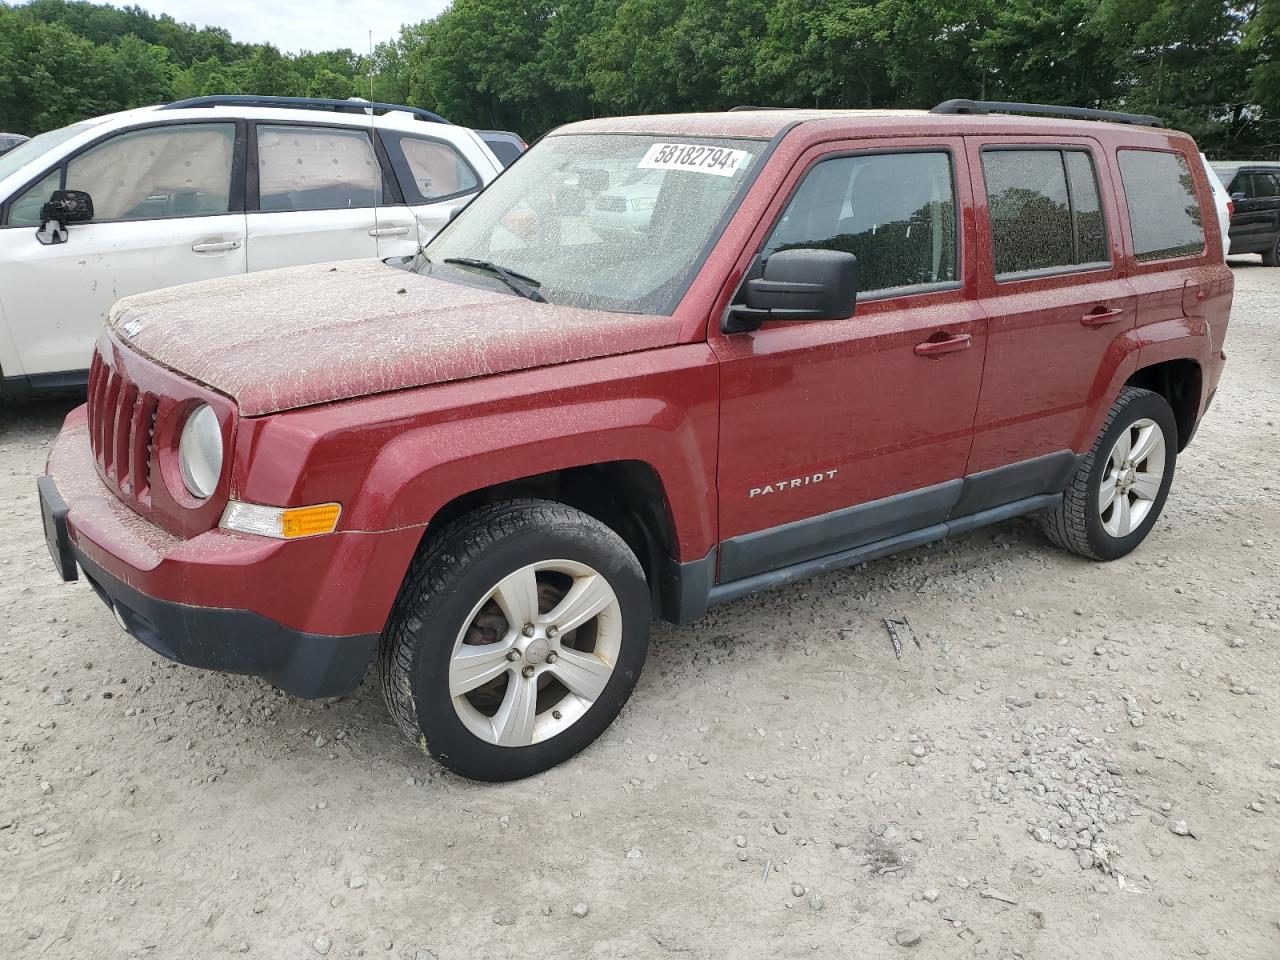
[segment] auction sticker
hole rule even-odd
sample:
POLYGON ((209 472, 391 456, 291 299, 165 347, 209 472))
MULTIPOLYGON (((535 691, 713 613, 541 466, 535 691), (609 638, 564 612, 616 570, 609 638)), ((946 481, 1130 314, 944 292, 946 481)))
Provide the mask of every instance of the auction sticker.
POLYGON ((733 175, 749 155, 748 151, 684 143, 654 143, 637 166, 643 169, 659 169, 706 173, 728 177, 733 175))

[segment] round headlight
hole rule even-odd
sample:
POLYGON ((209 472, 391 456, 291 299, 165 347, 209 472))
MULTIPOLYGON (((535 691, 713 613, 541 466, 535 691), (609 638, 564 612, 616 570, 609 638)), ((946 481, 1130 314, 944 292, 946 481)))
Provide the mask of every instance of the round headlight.
POLYGON ((190 413, 183 427, 179 445, 179 463, 183 482, 192 495, 200 499, 205 499, 213 493, 222 470, 223 458, 223 449, 221 429, 214 411, 206 404, 201 404, 190 413))

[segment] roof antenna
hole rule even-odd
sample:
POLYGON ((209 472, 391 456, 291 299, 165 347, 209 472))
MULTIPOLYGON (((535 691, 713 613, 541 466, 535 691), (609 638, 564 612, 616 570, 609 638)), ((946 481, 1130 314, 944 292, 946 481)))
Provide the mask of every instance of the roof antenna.
POLYGON ((374 155, 377 175, 373 207, 374 219, 375 258, 379 253, 380 227, 378 209, 384 187, 384 174, 381 163, 381 159, 377 149, 377 137, 375 121, 375 112, 372 107, 374 100, 374 49, 371 28, 368 35, 369 62, 368 66, 369 84, 370 147, 374 155))

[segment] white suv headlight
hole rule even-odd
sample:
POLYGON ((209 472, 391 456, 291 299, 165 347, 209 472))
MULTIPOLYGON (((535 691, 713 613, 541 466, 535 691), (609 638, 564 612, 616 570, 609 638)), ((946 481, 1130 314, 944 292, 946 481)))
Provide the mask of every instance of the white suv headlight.
POLYGON ((201 404, 188 415, 182 430, 179 446, 179 463, 182 479, 189 492, 198 499, 206 499, 214 492, 223 467, 223 451, 222 432, 216 415, 209 405, 201 404))

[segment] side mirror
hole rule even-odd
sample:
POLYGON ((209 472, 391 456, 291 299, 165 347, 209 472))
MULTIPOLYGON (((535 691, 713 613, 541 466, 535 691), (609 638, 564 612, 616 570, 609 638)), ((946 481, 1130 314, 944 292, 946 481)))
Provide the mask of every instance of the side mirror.
POLYGON ((42 207, 41 214, 42 225, 36 235, 39 242, 45 245, 65 243, 68 236, 67 228, 69 224, 89 222, 94 218, 93 198, 87 192, 75 190, 59 190, 53 192, 48 202, 42 207))
POLYGON ((1235 192, 1230 195, 1230 199, 1234 202, 1238 203, 1247 199, 1246 193, 1240 192, 1235 192))
POLYGON ((742 306, 732 306, 722 328, 726 333, 754 329, 765 321, 811 321, 845 319, 854 315, 857 295, 857 259, 853 254, 828 250, 802 248, 776 252, 766 259, 761 276, 745 281, 742 306))

